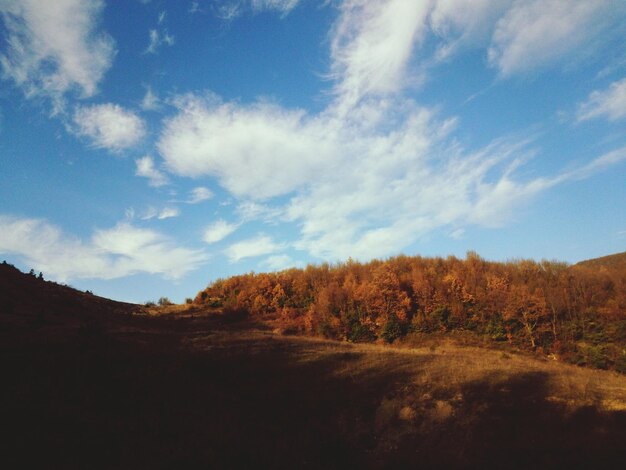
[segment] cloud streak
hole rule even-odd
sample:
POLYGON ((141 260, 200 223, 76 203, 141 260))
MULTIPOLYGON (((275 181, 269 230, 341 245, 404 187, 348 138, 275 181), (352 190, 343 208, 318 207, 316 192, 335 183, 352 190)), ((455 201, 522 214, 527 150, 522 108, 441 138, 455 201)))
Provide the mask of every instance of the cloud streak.
POLYGON ((606 90, 596 90, 591 93, 586 101, 579 105, 577 116, 578 121, 584 121, 596 118, 604 117, 612 122, 626 117, 626 78, 613 82, 606 90))

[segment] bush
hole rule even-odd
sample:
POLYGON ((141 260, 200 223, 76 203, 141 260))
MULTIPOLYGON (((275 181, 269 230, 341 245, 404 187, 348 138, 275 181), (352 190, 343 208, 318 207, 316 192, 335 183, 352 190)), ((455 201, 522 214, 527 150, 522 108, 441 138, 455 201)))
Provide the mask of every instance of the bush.
POLYGON ((387 343, 391 343, 398 338, 402 336, 404 332, 401 324, 396 315, 392 314, 387 321, 384 326, 382 331, 381 336, 387 343))
POLYGON ((493 316, 488 323, 485 329, 485 333, 493 340, 498 341, 504 341, 507 339, 506 334, 506 330, 502 318, 499 316, 493 316))
POLYGON ((351 342, 370 342, 375 340, 376 338, 375 334, 365 325, 361 323, 359 314, 356 312, 352 312, 348 314, 348 321, 346 339, 351 342))
POLYGON ((173 303, 166 297, 161 297, 158 301, 158 305, 160 306, 164 306, 173 305, 173 303))
POLYGON ((448 321, 450 316, 450 312, 447 306, 438 306, 430 315, 430 319, 435 329, 444 330, 448 330, 448 321))
POLYGON ((144 303, 145 307, 155 307, 156 305, 157 304, 153 301, 148 301, 144 303))

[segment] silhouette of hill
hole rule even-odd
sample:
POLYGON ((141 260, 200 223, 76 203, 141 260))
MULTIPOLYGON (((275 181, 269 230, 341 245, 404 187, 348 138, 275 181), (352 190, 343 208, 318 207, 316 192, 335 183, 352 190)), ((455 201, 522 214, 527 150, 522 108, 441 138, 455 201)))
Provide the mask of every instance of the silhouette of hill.
POLYGON ((0 267, 0 310, 2 314, 0 320, 5 329, 17 325, 56 324, 73 325, 81 324, 87 321, 103 320, 112 315, 128 314, 138 309, 138 305, 114 301, 53 282, 47 281, 33 273, 25 274, 10 264, 2 263, 0 267))

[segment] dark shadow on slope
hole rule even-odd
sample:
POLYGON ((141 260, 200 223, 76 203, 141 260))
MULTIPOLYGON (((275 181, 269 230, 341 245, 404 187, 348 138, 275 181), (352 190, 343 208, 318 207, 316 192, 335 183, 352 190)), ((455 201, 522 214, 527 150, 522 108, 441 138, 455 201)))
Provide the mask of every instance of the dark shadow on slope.
POLYGON ((1 409, 0 418, 8 435, 3 439, 3 459, 8 468, 31 468, 37 465, 54 468, 364 468, 376 443, 371 425, 380 398, 402 378, 399 370, 391 368, 371 374, 340 376, 336 374, 358 360, 359 354, 339 351, 304 361, 290 343, 278 340, 258 344, 254 341, 205 352, 190 352, 168 343, 141 348, 98 333, 93 337, 34 349, 5 351, 0 360, 0 365, 8 379, 0 390, 1 409))
POLYGON ((571 409, 564 403, 549 397, 548 374, 538 372, 521 374, 507 379, 491 376, 462 386, 462 402, 454 404, 454 410, 450 417, 441 423, 430 423, 404 439, 397 452, 386 457, 381 466, 399 468, 454 468, 620 468, 626 460, 626 412, 602 412, 595 405, 571 409))

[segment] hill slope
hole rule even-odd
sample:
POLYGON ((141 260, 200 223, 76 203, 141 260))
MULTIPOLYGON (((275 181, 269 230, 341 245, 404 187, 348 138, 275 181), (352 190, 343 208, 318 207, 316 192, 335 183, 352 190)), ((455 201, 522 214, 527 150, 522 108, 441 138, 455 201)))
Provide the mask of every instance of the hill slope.
POLYGON ((98 315, 128 313, 139 308, 133 304, 118 302, 76 290, 70 287, 47 281, 32 274, 23 273, 13 266, 5 263, 0 264, 0 310, 3 314, 25 319, 31 319, 35 317, 51 319, 57 316, 65 318, 74 317, 84 318, 98 315))
POLYGON ((626 252, 625 252, 615 254, 583 261, 579 262, 574 266, 580 266, 592 268, 604 268, 626 272, 626 252))

